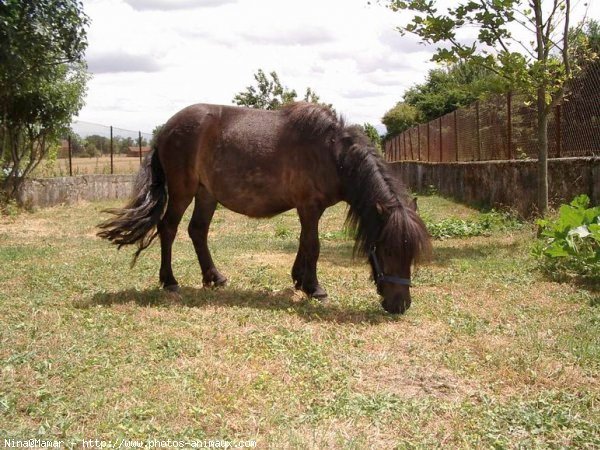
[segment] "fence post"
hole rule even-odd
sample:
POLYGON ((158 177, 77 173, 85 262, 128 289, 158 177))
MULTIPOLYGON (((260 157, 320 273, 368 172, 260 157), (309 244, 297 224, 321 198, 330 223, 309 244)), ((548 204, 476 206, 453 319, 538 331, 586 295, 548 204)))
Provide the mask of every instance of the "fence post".
POLYGON ((507 140, 508 150, 507 155, 510 160, 514 159, 513 153, 512 138, 512 93, 509 91, 507 94, 507 100, 506 104, 507 108, 507 140))
POLYGON ((139 152, 140 166, 142 163, 142 140, 141 131, 139 131, 139 140, 138 138, 139 146, 139 152))
POLYGON ((110 171, 111 175, 114 174, 114 166, 113 157, 114 153, 113 140, 113 126, 110 126, 110 171))
POLYGON ((481 159, 481 144, 480 123, 480 112, 479 101, 476 101, 475 106, 476 104, 476 122, 477 150, 477 155, 478 153, 477 160, 480 161, 481 159))
POLYGON ((442 153, 442 117, 440 116, 438 120, 439 120, 439 155, 440 157, 439 162, 443 162, 442 153))
POLYGON ((71 134, 68 134, 67 138, 68 144, 68 149, 69 169, 69 176, 71 177, 73 176, 72 163, 72 149, 71 134))
POLYGON ((555 113, 556 119, 555 117, 556 129, 556 147, 557 145, 556 157, 560 158, 562 151, 562 143, 561 120, 561 106, 559 103, 556 107, 555 113))
POLYGON ((427 124, 427 161, 430 162, 431 162, 430 157, 430 121, 428 121, 427 124))
POLYGON ((420 125, 417 125, 417 134, 418 144, 417 148, 418 152, 418 156, 417 158, 419 162, 421 159, 421 142, 420 129, 420 125))
POLYGON ((398 145, 399 151, 399 159, 402 160, 406 160, 406 154, 407 156, 406 147, 406 130, 401 134, 402 139, 401 142, 399 138, 399 147, 398 145))
POLYGON ((458 137, 457 116, 457 112, 455 109, 453 113, 454 123, 454 136, 455 150, 456 162, 460 161, 459 160, 459 151, 458 144, 459 142, 458 137))

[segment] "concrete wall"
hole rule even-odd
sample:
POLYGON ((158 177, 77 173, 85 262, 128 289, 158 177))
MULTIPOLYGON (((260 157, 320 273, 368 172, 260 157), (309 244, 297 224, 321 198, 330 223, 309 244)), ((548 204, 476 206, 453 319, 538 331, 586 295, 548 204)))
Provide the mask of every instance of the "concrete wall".
POLYGON ((81 176, 26 180, 21 187, 18 194, 18 203, 27 207, 46 207, 61 204, 72 204, 83 200, 90 201, 112 199, 127 199, 131 194, 136 175, 86 175, 81 176))
MULTIPOLYGON (((418 193, 426 192, 432 186, 441 194, 473 206, 507 207, 528 218, 536 212, 537 178, 537 161, 493 161, 487 162, 442 163, 410 162, 402 162, 390 163, 393 169, 410 189, 418 193)), ((589 158, 565 158, 549 160, 549 199, 552 205, 572 200, 575 195, 587 194, 594 204, 600 204, 600 157, 589 158)))

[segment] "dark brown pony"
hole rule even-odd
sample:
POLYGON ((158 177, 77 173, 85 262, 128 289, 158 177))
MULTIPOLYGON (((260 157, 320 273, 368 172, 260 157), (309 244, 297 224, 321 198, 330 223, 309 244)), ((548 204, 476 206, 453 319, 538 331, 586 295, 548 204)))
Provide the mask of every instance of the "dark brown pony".
POLYGON ((178 284, 171 267, 172 245, 182 216, 194 198, 195 204, 188 230, 202 270, 204 286, 222 286, 227 280, 216 268, 207 245, 207 234, 218 201, 230 210, 252 217, 270 217, 291 209, 297 209, 301 225, 299 249, 291 273, 296 288, 313 297, 322 298, 328 295, 318 282, 316 267, 319 255, 318 222, 325 209, 343 200, 349 204, 347 222, 355 232, 355 252, 369 257, 378 291, 383 297, 382 305, 389 313, 403 313, 411 304, 409 289, 412 264, 430 249, 429 236, 404 188, 396 181, 370 141, 358 126, 347 127, 330 109, 310 103, 295 103, 277 111, 199 104, 187 107, 173 116, 159 133, 156 144, 138 175, 133 198, 125 208, 109 211, 116 216, 98 226, 103 230, 97 234, 119 246, 137 243, 138 248, 133 261, 159 235, 161 245, 160 281, 166 290, 178 290, 178 284))

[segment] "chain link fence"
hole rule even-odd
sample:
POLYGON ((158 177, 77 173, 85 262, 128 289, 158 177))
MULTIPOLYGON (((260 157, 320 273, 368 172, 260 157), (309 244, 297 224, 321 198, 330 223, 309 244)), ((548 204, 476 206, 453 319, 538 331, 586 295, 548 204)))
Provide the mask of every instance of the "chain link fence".
MULTIPOLYGON (((385 143, 385 154, 388 161, 404 161, 451 162, 526 159, 537 159, 537 118, 535 109, 528 103, 523 95, 508 93, 477 102, 429 122, 409 129, 385 143)), ((568 96, 551 111, 548 126, 548 153, 551 158, 569 157, 600 156, 600 62, 592 64, 585 74, 571 84, 568 96)))
POLYGON ((46 177, 69 176, 95 174, 119 174, 136 173, 144 156, 149 152, 152 134, 146 132, 130 130, 82 121, 72 122, 70 133, 64 136, 59 145, 51 150, 47 158, 38 165, 31 176, 41 178, 46 177))

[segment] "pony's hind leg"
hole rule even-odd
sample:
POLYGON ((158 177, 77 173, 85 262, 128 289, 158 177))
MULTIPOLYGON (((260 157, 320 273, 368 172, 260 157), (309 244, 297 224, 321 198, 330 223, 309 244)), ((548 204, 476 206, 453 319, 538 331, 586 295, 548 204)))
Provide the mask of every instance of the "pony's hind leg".
POLYGON ((227 280, 216 268, 212 259, 207 243, 208 231, 218 202, 214 198, 204 187, 200 187, 195 197, 195 204, 193 214, 189 226, 188 231, 193 243, 203 275, 203 286, 221 286, 225 284, 227 280))
POLYGON ((159 279, 165 290, 170 291, 178 291, 178 283, 172 271, 172 245, 177 233, 178 226, 185 211, 191 202, 193 196, 170 195, 169 198, 167 209, 163 217, 157 227, 160 239, 161 247, 161 265, 159 275, 159 279))

